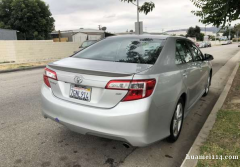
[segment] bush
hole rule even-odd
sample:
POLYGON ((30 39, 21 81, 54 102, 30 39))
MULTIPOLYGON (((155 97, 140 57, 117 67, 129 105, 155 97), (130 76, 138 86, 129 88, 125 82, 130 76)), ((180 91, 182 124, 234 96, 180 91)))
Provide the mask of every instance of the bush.
MULTIPOLYGON (((237 38, 233 38, 232 40, 233 42, 237 42, 237 38)), ((240 42, 240 38, 238 38, 238 42, 240 42)))

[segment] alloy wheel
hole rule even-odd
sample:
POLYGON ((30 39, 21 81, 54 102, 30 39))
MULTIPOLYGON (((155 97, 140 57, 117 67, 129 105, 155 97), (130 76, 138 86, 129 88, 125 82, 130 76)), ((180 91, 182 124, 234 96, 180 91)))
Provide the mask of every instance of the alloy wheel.
POLYGON ((209 91, 210 83, 210 77, 209 75, 207 83, 206 90, 205 89, 206 95, 209 91))
POLYGON ((180 131, 182 125, 183 109, 182 105, 180 102, 177 106, 174 117, 173 122, 173 134, 176 138, 177 137, 180 131))

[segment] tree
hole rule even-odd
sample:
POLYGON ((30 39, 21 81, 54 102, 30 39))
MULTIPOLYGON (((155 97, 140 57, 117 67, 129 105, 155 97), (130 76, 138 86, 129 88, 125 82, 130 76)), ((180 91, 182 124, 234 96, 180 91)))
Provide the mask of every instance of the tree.
POLYGON ((236 34, 235 30, 234 29, 230 29, 229 31, 228 27, 223 33, 223 36, 227 36, 229 39, 229 33, 230 35, 230 40, 232 40, 236 34))
POLYGON ((49 9, 49 6, 45 4, 46 3, 41 0, 4 0, 0 1, 0 28, 11 29, 17 30, 20 32, 18 34, 20 39, 34 40, 35 39, 39 40, 44 39, 48 39, 50 38, 50 34, 54 29, 54 23, 55 21, 49 9))
POLYGON ((204 33, 200 33, 198 37, 197 38, 198 41, 203 41, 204 39, 205 34, 204 33))
POLYGON ((102 27, 101 30, 106 31, 107 29, 107 27, 102 27))
POLYGON ((240 19, 240 0, 191 0, 196 7, 200 9, 201 10, 193 11, 191 12, 195 13, 193 14, 200 17, 200 22, 202 22, 204 24, 212 24, 217 27, 225 27, 226 25, 231 23, 232 21, 240 19))
POLYGON ((234 27, 234 29, 236 32, 240 32, 240 22, 238 25, 237 23, 234 27))
POLYGON ((208 35, 209 39, 213 41, 214 39, 215 41, 215 36, 211 35, 208 35))
MULTIPOLYGON (((152 2, 146 2, 141 6, 139 6, 139 12, 144 12, 146 15, 150 12, 155 8, 155 4, 152 2)), ((137 5, 133 3, 137 1, 138 0, 121 0, 122 2, 126 2, 131 3, 135 5, 137 5)))
POLYGON ((186 37, 196 37, 198 41, 199 40, 202 41, 204 36, 205 35, 201 33, 201 28, 198 26, 197 25, 194 29, 194 27, 190 27, 187 31, 187 33, 186 37))
POLYGON ((196 37, 194 29, 194 27, 190 27, 187 31, 187 33, 186 37, 196 37))

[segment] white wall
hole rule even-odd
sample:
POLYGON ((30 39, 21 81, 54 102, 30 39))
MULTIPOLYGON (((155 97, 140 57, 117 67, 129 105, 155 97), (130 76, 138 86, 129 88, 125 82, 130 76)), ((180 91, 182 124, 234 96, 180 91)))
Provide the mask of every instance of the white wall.
POLYGON ((74 52, 79 50, 80 43, 74 42, 64 42, 42 41, 38 41, 35 40, 31 41, 0 41, 0 62, 13 61, 17 62, 15 63, 34 62, 52 60, 63 58, 67 57, 73 54, 74 52))
POLYGON ((221 42, 219 41, 210 41, 212 46, 221 45, 221 42))
POLYGON ((88 38, 88 40, 100 40, 102 36, 100 35, 89 35, 88 38))
POLYGON ((81 44, 88 39, 89 40, 100 40, 102 37, 102 35, 88 35, 84 33, 78 33, 72 36, 73 42, 79 42, 81 44))
POLYGON ((73 42, 77 42, 81 44, 80 45, 85 41, 86 41, 88 35, 84 33, 78 33, 72 36, 73 42))

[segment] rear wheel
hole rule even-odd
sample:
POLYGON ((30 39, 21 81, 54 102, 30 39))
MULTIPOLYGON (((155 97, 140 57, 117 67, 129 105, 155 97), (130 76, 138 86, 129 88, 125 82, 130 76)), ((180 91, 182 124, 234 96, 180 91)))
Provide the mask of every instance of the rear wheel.
POLYGON ((170 129, 170 135, 168 139, 171 142, 175 142, 178 138, 181 132, 183 122, 184 110, 184 103, 181 97, 178 102, 172 119, 170 129))
POLYGON ((207 83, 205 90, 205 94, 204 92, 203 97, 207 96, 208 95, 211 83, 211 73, 208 78, 207 83))

